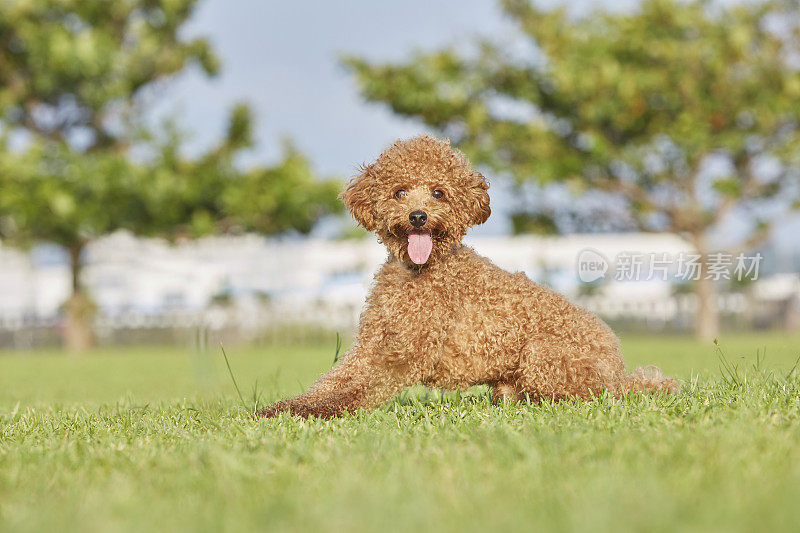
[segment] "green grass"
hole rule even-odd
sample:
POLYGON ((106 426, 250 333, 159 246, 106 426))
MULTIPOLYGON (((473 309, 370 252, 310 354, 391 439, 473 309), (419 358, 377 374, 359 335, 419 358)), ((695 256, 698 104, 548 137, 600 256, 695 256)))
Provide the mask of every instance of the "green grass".
MULTIPOLYGON (((588 403, 507 404, 493 407, 485 389, 446 394, 418 389, 408 391, 378 411, 332 421, 279 419, 252 421, 240 402, 218 349, 203 355, 171 348, 106 349, 78 358, 45 352, 0 354, 0 529, 14 531, 50 529, 92 531, 125 530, 440 530, 736 530, 796 529, 800 513, 800 377, 791 370, 800 353, 800 335, 761 334, 722 338, 723 362, 712 345, 671 337, 626 336, 622 339, 629 366, 654 363, 682 380, 683 390, 678 398, 634 396, 616 401, 604 397, 588 403)), ((227 347, 228 357, 247 403, 254 402, 253 387, 267 401, 298 392, 333 362, 334 340, 326 347, 253 349, 227 347)))

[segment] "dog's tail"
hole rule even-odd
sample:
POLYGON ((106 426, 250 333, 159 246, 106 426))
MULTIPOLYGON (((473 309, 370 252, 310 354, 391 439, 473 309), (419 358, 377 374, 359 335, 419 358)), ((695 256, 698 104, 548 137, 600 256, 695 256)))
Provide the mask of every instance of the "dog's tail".
POLYGON ((652 365, 642 367, 638 367, 632 372, 626 375, 628 382, 624 388, 629 391, 635 392, 652 393, 658 393, 663 392, 673 394, 677 394, 680 388, 676 380, 670 377, 664 376, 660 369, 656 366, 652 365))

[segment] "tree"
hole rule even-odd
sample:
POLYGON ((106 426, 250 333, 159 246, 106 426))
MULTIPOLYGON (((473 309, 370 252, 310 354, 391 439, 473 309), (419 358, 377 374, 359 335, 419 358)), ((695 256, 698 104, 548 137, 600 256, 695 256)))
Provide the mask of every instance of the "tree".
POLYGON ((211 233, 251 231, 266 235, 273 235, 291 231, 308 234, 322 216, 340 211, 342 207, 337 197, 341 184, 336 179, 321 180, 313 171, 306 157, 288 141, 284 142, 282 158, 272 166, 257 166, 244 169, 236 163, 237 156, 252 144, 252 123, 249 108, 242 103, 232 110, 225 136, 218 145, 195 159, 183 157, 183 135, 169 122, 164 129, 167 135, 154 139, 154 154, 148 160, 147 168, 152 169, 139 190, 144 196, 148 215, 127 227, 140 234, 160 236, 170 239, 180 236, 197 237, 211 233))
POLYGON ((179 30, 190 16, 197 0, 127 0, 115 3, 102 0, 31 0, 23 2, 0 2, 0 237, 21 245, 52 241, 68 251, 72 276, 72 295, 66 303, 65 346, 78 351, 92 343, 89 319, 94 308, 81 280, 84 250, 92 240, 121 228, 148 235, 197 235, 230 227, 273 233, 293 229, 307 232, 319 217, 334 208, 332 184, 316 180, 298 152, 290 150, 275 168, 240 170, 235 155, 252 144, 251 119, 245 105, 233 110, 226 137, 214 148, 196 159, 184 158, 180 135, 169 129, 167 136, 150 135, 141 118, 157 87, 192 64, 212 76, 218 69, 217 61, 204 39, 184 40, 179 30), (286 202, 285 187, 298 187, 291 202, 286 202), (237 203, 239 196, 250 198, 246 211, 237 203))
POLYGON ((718 333, 719 321, 714 284, 707 277, 709 255, 715 250, 709 236, 735 218, 749 225, 731 251, 752 249, 768 236, 776 214, 798 209, 797 153, 800 125, 800 74, 795 66, 800 39, 796 2, 747 3, 721 6, 708 1, 646 0, 630 13, 595 12, 572 18, 565 9, 541 10, 525 0, 504 0, 501 7, 520 29, 518 41, 507 47, 480 40, 475 54, 459 53, 453 49, 417 54, 404 63, 380 64, 353 57, 346 59, 366 100, 387 103, 395 113, 419 119, 450 138, 478 163, 514 177, 517 182, 562 183, 576 191, 602 191, 622 200, 638 230, 683 234, 703 257, 701 278, 694 284, 699 304, 696 332, 703 339, 713 338, 718 333))

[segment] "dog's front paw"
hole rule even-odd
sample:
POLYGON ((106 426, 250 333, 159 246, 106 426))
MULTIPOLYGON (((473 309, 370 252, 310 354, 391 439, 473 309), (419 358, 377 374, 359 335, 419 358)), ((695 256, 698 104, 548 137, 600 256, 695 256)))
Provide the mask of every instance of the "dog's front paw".
POLYGON ((344 402, 338 397, 341 395, 334 395, 330 397, 312 399, 301 397, 283 400, 265 408, 256 413, 256 417, 272 418, 284 412, 288 412, 292 415, 304 418, 314 417, 324 419, 332 418, 354 412, 356 408, 344 402))
POLYGON ((322 408, 316 404, 296 399, 289 399, 280 401, 259 411, 255 417, 270 418, 275 417, 285 412, 289 413, 294 416, 298 416, 304 418, 315 416, 319 418, 329 418, 335 415, 328 409, 322 408))

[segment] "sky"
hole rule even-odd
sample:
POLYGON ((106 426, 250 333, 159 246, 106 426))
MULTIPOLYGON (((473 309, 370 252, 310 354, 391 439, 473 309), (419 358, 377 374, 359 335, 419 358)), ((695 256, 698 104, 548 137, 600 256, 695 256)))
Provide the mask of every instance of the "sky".
MULTIPOLYGON (((477 35, 506 40, 515 32, 512 24, 502 16, 495 0, 408 0, 389 2, 362 0, 280 2, 272 0, 201 0, 195 14, 185 29, 186 36, 206 36, 223 63, 220 74, 210 79, 194 68, 161 89, 153 116, 175 115, 190 137, 190 145, 199 151, 221 137, 229 111, 236 102, 247 101, 255 111, 257 144, 246 161, 268 163, 279 158, 281 139, 288 138, 307 155, 319 174, 349 178, 361 163, 371 161, 395 139, 428 132, 420 123, 394 115, 382 105, 362 102, 353 78, 338 62, 343 54, 353 54, 375 60, 401 60, 416 50, 430 50, 450 45, 465 46, 477 35)), ((514 199, 507 186, 487 175, 492 186, 493 217, 476 233, 495 234, 509 232, 508 213, 514 199)), ((784 246, 793 246, 800 231, 800 219, 779 228, 776 240, 784 246)), ((570 9, 578 11, 599 3, 587 0, 570 2, 570 9)), ((629 9, 636 1, 602 2, 617 9, 629 9)))
MULTIPOLYGON (((197 11, 185 29, 187 36, 206 36, 223 63, 220 74, 211 79, 194 68, 157 93, 154 116, 176 116, 189 135, 191 148, 201 150, 222 136, 229 110, 236 102, 247 101, 255 112, 257 145, 244 162, 270 162, 279 158, 282 139, 289 139, 310 159, 317 173, 346 179, 354 175, 361 163, 373 161, 394 140, 430 131, 418 123, 393 115, 386 107, 361 101, 353 78, 340 63, 341 55, 352 54, 375 60, 401 60, 414 50, 428 50, 449 45, 464 46, 477 35, 508 36, 514 30, 492 0, 457 2, 450 0, 405 0, 401 2, 380 2, 357 0, 334 2, 301 2, 200 0, 197 11)), ((474 233, 503 234, 510 230, 506 209, 494 207, 495 215, 474 233)), ((511 195, 501 181, 492 183, 493 206, 510 206, 511 195)))
POLYGON ((380 105, 364 103, 359 97, 354 80, 338 61, 342 54, 354 54, 380 60, 400 60, 416 49, 430 49, 450 44, 464 44, 478 33, 495 34, 508 31, 510 27, 492 1, 454 2, 450 0, 406 0, 399 2, 350 1, 330 2, 300 2, 203 0, 186 31, 191 35, 206 35, 222 61, 222 70, 216 79, 209 80, 196 71, 184 76, 167 91, 167 101, 158 108, 178 111, 199 145, 210 142, 222 133, 227 112, 236 101, 250 101, 257 115, 258 158, 267 161, 278 157, 281 137, 289 137, 310 157, 318 170, 325 174, 351 175, 361 162, 373 158, 398 137, 406 137, 425 131, 420 125, 393 115, 380 105))

